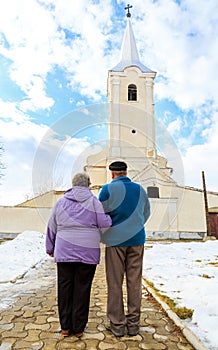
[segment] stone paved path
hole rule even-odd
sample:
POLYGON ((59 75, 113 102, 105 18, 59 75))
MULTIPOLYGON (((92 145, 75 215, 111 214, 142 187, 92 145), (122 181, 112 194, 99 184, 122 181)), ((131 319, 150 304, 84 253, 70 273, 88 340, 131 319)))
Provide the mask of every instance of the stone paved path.
POLYGON ((184 337, 179 329, 168 317, 153 297, 144 289, 141 312, 141 321, 140 334, 133 337, 125 336, 121 338, 117 338, 104 328, 107 323, 106 314, 106 298, 107 300, 105 279, 104 260, 102 256, 101 263, 97 269, 93 284, 92 291, 88 326, 82 338, 78 339, 74 336, 63 338, 60 333, 60 328, 57 311, 56 284, 56 266, 51 259, 44 262, 38 276, 40 289, 27 290, 20 293, 15 303, 9 308, 3 310, 0 314, 0 350, 17 349, 27 349, 31 350, 74 349, 102 350, 109 349, 129 349, 133 350, 137 349, 164 350, 192 350, 193 348, 184 337), (49 281, 46 286, 45 280, 49 281))

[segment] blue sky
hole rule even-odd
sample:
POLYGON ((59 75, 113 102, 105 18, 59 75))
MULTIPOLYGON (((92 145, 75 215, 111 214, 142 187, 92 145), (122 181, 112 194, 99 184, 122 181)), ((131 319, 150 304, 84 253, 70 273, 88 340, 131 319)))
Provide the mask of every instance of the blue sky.
MULTIPOLYGON (((67 177, 63 180, 60 173, 52 185, 66 187, 70 186, 70 180, 73 161, 81 163, 89 153, 102 146, 107 136, 106 125, 87 128, 81 131, 81 120, 79 110, 88 111, 102 109, 107 101, 107 71, 119 62, 121 45, 126 23, 125 10, 126 2, 111 0, 79 0, 18 0, 0 0, 0 140, 5 145, 4 162, 6 166, 5 174, 0 187, 0 204, 9 205, 16 204, 37 193, 33 189, 33 172, 36 156, 47 132, 61 126, 63 118, 67 115, 71 116, 68 120, 72 121, 71 134, 57 141, 58 156, 55 165, 64 171, 67 177), (75 127, 80 132, 72 134, 75 127)), ((163 0, 135 0, 131 2, 132 25, 141 61, 144 65, 157 72, 154 89, 156 119, 162 123, 175 143, 180 153, 184 171, 184 184, 202 189, 201 170, 205 171, 208 190, 218 191, 217 177, 218 155, 218 97, 217 92, 218 70, 218 5, 217 0, 187 0, 183 1, 163 0)), ((51 187, 49 180, 38 190, 42 192, 51 187)), ((98 123, 98 119, 93 118, 90 123, 98 123)))

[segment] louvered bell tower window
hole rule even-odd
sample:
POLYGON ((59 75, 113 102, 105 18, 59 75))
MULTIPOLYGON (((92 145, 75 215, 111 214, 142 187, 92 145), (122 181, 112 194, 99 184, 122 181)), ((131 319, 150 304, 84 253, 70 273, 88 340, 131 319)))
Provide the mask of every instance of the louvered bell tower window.
POLYGON ((137 101, 137 89, 136 85, 132 84, 131 83, 128 87, 128 101, 137 101))

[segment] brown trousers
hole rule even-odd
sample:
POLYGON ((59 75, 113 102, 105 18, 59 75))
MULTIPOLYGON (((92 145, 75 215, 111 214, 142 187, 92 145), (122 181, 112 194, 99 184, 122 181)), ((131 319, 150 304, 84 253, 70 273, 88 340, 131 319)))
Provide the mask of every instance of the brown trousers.
POLYGON ((124 333, 126 325, 129 333, 133 333, 139 330, 142 287, 141 281, 142 277, 142 266, 144 250, 144 245, 139 246, 121 247, 106 247, 105 261, 106 263, 106 275, 108 290, 107 315, 110 322, 111 329, 119 333, 124 333), (124 309, 123 292, 122 288, 124 276, 126 273, 127 301, 127 314, 125 315, 124 309))

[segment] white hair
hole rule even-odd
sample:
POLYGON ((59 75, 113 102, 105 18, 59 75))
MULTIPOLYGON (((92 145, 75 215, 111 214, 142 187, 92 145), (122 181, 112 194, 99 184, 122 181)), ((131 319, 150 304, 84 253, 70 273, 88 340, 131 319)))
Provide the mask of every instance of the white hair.
POLYGON ((89 187, 90 183, 91 184, 89 175, 85 173, 79 173, 75 175, 72 180, 72 185, 74 186, 78 186, 89 187))

